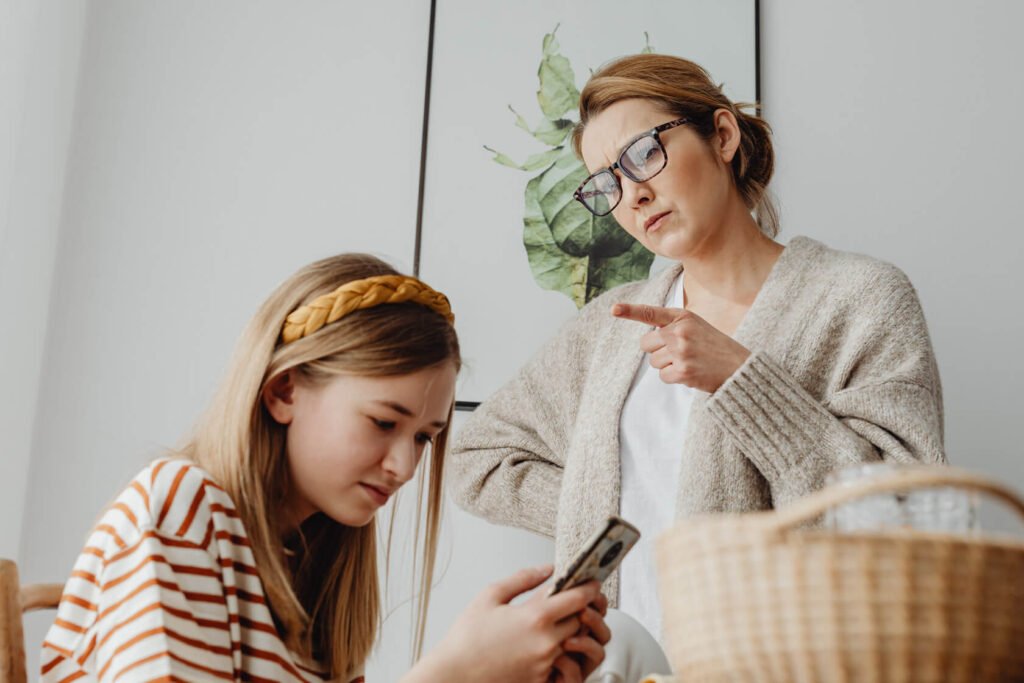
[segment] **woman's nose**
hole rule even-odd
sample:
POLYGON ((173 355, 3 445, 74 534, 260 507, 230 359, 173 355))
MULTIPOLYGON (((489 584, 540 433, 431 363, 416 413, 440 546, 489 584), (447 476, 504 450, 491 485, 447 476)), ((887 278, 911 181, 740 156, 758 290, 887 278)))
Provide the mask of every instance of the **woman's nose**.
POLYGON ((624 176, 619 179, 623 194, 622 201, 628 206, 632 208, 637 208, 650 202, 654 197, 648 182, 636 182, 624 176))

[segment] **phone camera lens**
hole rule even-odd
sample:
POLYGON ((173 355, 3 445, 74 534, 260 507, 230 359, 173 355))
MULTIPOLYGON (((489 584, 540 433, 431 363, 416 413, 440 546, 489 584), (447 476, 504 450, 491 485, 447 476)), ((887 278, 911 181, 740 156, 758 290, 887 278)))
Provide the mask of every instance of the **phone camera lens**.
POLYGON ((599 562, 599 567, 604 567, 616 559, 622 550, 623 544, 621 541, 617 541, 611 548, 609 548, 599 562))

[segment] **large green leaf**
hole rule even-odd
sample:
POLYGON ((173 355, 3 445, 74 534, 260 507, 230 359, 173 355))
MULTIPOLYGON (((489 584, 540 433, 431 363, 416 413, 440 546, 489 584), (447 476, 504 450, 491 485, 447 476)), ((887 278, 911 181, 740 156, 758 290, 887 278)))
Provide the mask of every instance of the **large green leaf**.
POLYGON ((516 125, 527 132, 539 141, 552 146, 561 145, 572 132, 575 122, 564 118, 553 120, 543 119, 535 128, 531 128, 524 118, 510 106, 509 108, 516 116, 516 125))
POLYGON ((555 243, 541 210, 537 190, 540 180, 539 176, 527 182, 525 196, 526 200, 524 218, 524 242, 529 264, 535 280, 542 288, 560 292, 570 297, 578 308, 586 303, 586 259, 570 256, 560 249, 555 243))
POLYGON ((558 53, 559 45, 554 36, 557 26, 555 30, 545 36, 543 43, 543 56, 538 72, 540 87, 537 93, 538 102, 544 115, 552 121, 562 118, 567 112, 577 107, 580 93, 575 86, 575 76, 569 60, 558 53))
POLYGON ((604 257, 592 256, 588 262, 589 269, 587 279, 587 302, 605 292, 620 285, 645 279, 650 275, 650 269, 656 256, 644 247, 640 242, 633 240, 628 250, 616 256, 604 257))
POLYGON ((484 145, 485 149, 494 154, 493 160, 499 164, 520 170, 527 171, 533 171, 550 166, 561 153, 561 148, 556 148, 532 155, 522 164, 518 164, 508 156, 484 145))
MULTIPOLYGON (((527 183, 525 195, 524 244, 535 280, 544 288, 563 292, 579 307, 613 286, 647 277, 654 256, 618 226, 611 216, 595 217, 571 198, 572 190, 566 196, 563 190, 567 187, 575 188, 579 181, 568 183, 566 179, 582 178, 586 175, 578 161, 576 172, 566 170, 571 166, 564 155, 551 167, 527 183), (560 238, 549 215, 552 211, 558 216, 577 215, 576 227, 560 238)), ((563 219, 563 225, 571 222, 563 219)))
POLYGON ((594 253, 606 257, 615 256, 629 249, 634 239, 620 228, 612 216, 596 217, 573 198, 573 194, 587 175, 587 170, 567 147, 553 165, 541 175, 538 190, 538 199, 544 217, 555 241, 562 250, 572 255, 581 256, 594 253))
MULTIPOLYGON (((579 97, 572 68, 568 60, 559 53, 560 46, 555 38, 557 27, 543 39, 543 56, 538 72, 540 87, 537 98, 545 118, 533 129, 516 111, 516 125, 551 149, 531 155, 521 165, 505 155, 485 146, 499 164, 525 171, 542 171, 526 184, 523 241, 534 278, 541 287, 566 294, 579 307, 616 285, 647 278, 655 256, 625 232, 611 216, 595 217, 573 198, 573 193, 588 173, 566 142, 576 122, 563 117, 577 106, 579 97)), ((645 52, 652 51, 648 39, 645 52)))

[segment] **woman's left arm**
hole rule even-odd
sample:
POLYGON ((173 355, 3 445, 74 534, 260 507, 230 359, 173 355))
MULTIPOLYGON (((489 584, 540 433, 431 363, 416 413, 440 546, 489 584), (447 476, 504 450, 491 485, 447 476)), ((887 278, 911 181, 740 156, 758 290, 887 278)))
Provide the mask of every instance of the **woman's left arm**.
POLYGON ((829 471, 851 464, 884 460, 899 462, 945 463, 941 394, 937 382, 932 385, 898 376, 860 386, 849 386, 820 401, 803 388, 792 375, 766 353, 756 352, 709 398, 708 411, 744 454, 755 464, 771 485, 776 506, 820 488, 829 471))
POLYGON ((913 287, 902 275, 894 292, 884 297, 867 295, 841 326, 829 321, 821 327, 839 331, 818 358, 812 354, 799 354, 811 364, 797 369, 803 377, 819 377, 821 384, 812 395, 782 363, 766 351, 753 351, 708 400, 709 413, 769 482, 777 505, 819 489, 830 471, 852 464, 882 460, 906 463, 945 463, 941 384, 923 312, 913 287))

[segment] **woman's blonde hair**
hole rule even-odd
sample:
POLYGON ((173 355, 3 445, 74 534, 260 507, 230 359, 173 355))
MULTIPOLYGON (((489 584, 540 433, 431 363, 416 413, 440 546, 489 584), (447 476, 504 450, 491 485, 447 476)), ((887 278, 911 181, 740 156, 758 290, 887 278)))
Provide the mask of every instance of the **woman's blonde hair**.
POLYGON ((572 143, 577 155, 581 156, 580 145, 588 120, 622 99, 640 98, 651 100, 671 115, 688 118, 696 131, 706 140, 711 140, 716 131, 714 112, 719 109, 729 110, 736 118, 741 132, 741 143, 732 161, 732 175, 738 191, 754 214, 761 231, 770 237, 775 237, 779 230, 777 210, 766 190, 774 169, 774 155, 769 124, 755 114, 748 114, 741 110, 747 108, 757 111, 758 105, 731 102, 714 83, 707 71, 695 63, 679 57, 655 54, 639 54, 618 59, 607 64, 592 75, 580 95, 580 121, 573 130, 572 143))
MULTIPOLYGON (((239 341, 225 380, 182 453, 207 470, 232 498, 246 528, 257 567, 279 632, 291 650, 318 661, 334 677, 343 675, 366 662, 378 633, 380 608, 375 522, 359 528, 346 527, 319 513, 301 526, 302 546, 292 563, 287 559, 279 514, 290 488, 285 444, 286 428, 273 419, 260 399, 266 383, 287 370, 297 373, 304 381, 322 382, 340 374, 391 376, 408 374, 446 362, 462 363, 454 327, 440 314, 420 303, 406 302, 356 310, 310 334, 285 345, 280 338, 287 315, 347 282, 375 276, 398 274, 380 259, 364 254, 344 254, 309 264, 278 287, 252 318, 239 341)), ((427 490, 425 530, 417 513, 416 547, 422 545, 415 651, 421 649, 434 566, 441 510, 443 464, 448 428, 435 438, 429 459, 429 475, 420 477, 418 512, 423 510, 423 491, 427 490)))

